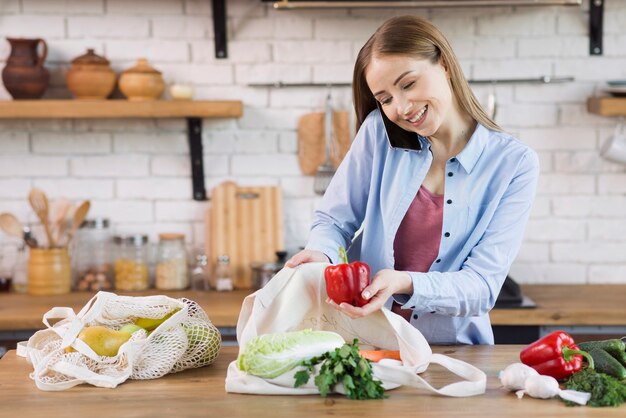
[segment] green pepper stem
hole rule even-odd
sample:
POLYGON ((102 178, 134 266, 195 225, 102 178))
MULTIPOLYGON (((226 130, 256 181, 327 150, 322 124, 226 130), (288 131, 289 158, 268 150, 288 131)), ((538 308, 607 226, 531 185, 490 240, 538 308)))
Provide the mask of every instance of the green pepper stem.
POLYGON ((339 256, 343 264, 348 264, 347 254, 346 251, 343 246, 340 246, 339 249, 339 256))
POLYGON ((562 354, 565 360, 570 361, 573 357, 575 355, 582 355, 587 361, 590 369, 594 369, 595 368, 594 361, 591 355, 585 351, 579 350, 575 350, 565 345, 562 349, 562 354))

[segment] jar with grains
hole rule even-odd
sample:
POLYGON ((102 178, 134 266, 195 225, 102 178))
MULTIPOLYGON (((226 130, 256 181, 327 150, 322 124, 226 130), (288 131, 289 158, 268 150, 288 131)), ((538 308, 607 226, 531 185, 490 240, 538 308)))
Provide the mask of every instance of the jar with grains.
POLYGON ((128 236, 114 236, 115 252, 115 289, 120 290, 130 291, 137 290, 146 290, 149 286, 149 276, 148 261, 149 257, 148 250, 148 239, 147 235, 132 235, 128 236))
POLYGON ((86 291, 113 290, 113 273, 112 236, 109 226, 109 220, 105 218, 97 218, 85 220, 76 234, 73 244, 72 259, 74 263, 74 267, 73 290, 86 291))
POLYGON ((155 288, 164 290, 185 289, 189 287, 189 280, 187 258, 184 238, 184 234, 168 233, 159 234, 159 242, 157 259, 155 288))

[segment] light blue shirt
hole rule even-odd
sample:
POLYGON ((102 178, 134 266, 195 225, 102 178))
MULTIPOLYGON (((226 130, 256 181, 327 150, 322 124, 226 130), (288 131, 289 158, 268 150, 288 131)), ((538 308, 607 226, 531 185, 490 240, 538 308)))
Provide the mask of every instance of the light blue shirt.
MULTIPOLYGON (((534 199, 539 170, 538 158, 533 150, 508 134, 490 130, 479 124, 463 151, 446 162, 442 236, 438 255, 428 272, 410 272, 414 290, 413 295, 393 295, 404 309, 412 309, 411 323, 433 344, 493 344, 494 340, 488 313, 493 307, 506 276, 520 246, 534 199)), ((354 242, 349 252, 351 260, 359 259, 369 264, 373 275, 380 269, 394 269, 394 254, 393 245, 397 230, 424 179, 433 159, 428 138, 416 137, 414 146, 405 143, 403 147, 387 136, 380 113, 375 109, 364 121, 349 151, 337 171, 315 213, 307 249, 319 250, 338 263, 338 246, 348 247, 354 242)), ((390 298, 385 305, 389 309, 394 298, 390 298)))

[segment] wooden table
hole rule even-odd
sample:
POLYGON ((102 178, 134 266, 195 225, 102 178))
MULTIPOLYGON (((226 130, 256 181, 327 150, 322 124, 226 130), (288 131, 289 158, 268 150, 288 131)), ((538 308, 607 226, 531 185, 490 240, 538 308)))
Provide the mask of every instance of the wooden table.
MULTIPOLYGON (((25 359, 17 357, 12 350, 0 360, 0 416, 26 418, 57 417, 204 417, 312 417, 327 416, 368 418, 397 417, 477 417, 482 418, 501 417, 626 417, 626 406, 615 408, 567 407, 559 399, 541 400, 525 397, 521 399, 500 387, 497 372, 516 360, 520 346, 463 346, 433 347, 434 352, 441 352, 470 363, 482 369, 488 376, 486 395, 467 398, 447 398, 410 388, 401 388, 388 392, 388 399, 371 401, 352 401, 338 395, 324 399, 318 396, 272 396, 229 394, 224 391, 224 381, 228 364, 237 357, 236 347, 224 347, 215 364, 204 368, 191 370, 149 381, 128 381, 114 389, 104 389, 83 385, 61 392, 45 392, 39 390, 28 376, 32 369, 25 359)), ((455 380, 454 376, 435 365, 421 375, 437 388, 455 380)))

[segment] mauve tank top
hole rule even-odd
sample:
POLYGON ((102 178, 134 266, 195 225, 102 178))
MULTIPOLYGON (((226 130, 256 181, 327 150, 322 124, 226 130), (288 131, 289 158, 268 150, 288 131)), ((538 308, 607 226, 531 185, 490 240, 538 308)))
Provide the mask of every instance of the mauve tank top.
MULTIPOLYGON (((394 240, 395 271, 428 272, 430 267, 438 255, 441 237, 443 218, 443 210, 444 196, 432 194, 425 186, 421 186, 403 219, 399 227, 394 240)), ((408 309, 401 309, 395 301, 391 310, 409 320, 412 312, 408 309)))

